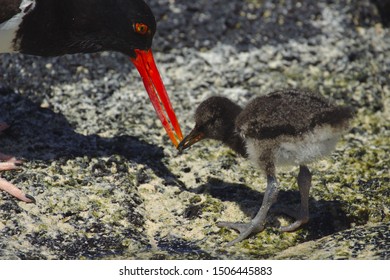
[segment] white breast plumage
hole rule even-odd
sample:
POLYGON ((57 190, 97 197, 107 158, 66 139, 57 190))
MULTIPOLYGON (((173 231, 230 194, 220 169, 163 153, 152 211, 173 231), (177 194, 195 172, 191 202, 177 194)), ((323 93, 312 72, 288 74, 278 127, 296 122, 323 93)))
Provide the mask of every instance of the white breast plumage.
POLYGON ((272 152, 273 156, 272 159, 276 166, 286 166, 306 164, 310 163, 330 154, 334 148, 344 129, 343 127, 338 128, 334 128, 328 125, 324 125, 318 127, 312 131, 307 132, 301 136, 283 136, 273 139, 264 139, 262 140, 250 138, 246 139, 247 150, 250 158, 255 164, 259 164, 261 166, 260 158, 263 158, 262 155, 270 146, 275 146, 272 152))
POLYGON ((20 43, 17 41, 15 41, 16 34, 22 21, 24 16, 33 10, 35 6, 35 0, 23 0, 19 7, 21 11, 17 14, 16 14, 11 18, 7 21, 0 24, 0 53, 7 53, 18 52, 20 43))

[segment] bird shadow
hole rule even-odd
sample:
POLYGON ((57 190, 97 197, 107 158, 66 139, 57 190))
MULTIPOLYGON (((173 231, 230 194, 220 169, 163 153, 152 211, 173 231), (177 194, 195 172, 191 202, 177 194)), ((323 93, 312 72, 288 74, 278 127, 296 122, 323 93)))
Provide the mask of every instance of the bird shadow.
MULTIPOLYGON (((305 230, 304 241, 313 240, 350 228, 351 224, 343 207, 343 202, 337 201, 316 200, 310 197, 309 201, 310 213, 310 221, 301 227, 305 230)), ((250 218, 253 218, 259 210, 265 193, 258 192, 245 184, 226 182, 217 178, 210 177, 207 183, 201 185, 192 191, 196 193, 206 193, 222 201, 236 202, 241 211, 250 218)), ((273 204, 267 216, 268 223, 272 223, 272 226, 280 227, 280 223, 276 218, 281 215, 286 216, 292 223, 295 219, 293 216, 288 214, 292 212, 298 212, 300 204, 300 194, 298 190, 280 190, 278 196, 277 202, 273 204)))
MULTIPOLYGON (((41 107, 29 99, 18 94, 7 88, 0 88, 0 121, 8 123, 10 127, 0 135, 0 149, 2 153, 9 154, 27 161, 40 161, 49 162, 55 160, 65 160, 77 157, 109 157, 113 155, 118 155, 123 157, 127 160, 143 165, 149 168, 159 177, 174 182, 178 181, 176 177, 166 166, 163 161, 164 156, 163 147, 148 143, 136 137, 125 135, 121 135, 113 137, 102 137, 96 134, 84 135, 76 132, 65 116, 60 113, 56 113, 49 109, 41 107)), ((141 175, 138 179, 140 183, 149 179, 141 175)))

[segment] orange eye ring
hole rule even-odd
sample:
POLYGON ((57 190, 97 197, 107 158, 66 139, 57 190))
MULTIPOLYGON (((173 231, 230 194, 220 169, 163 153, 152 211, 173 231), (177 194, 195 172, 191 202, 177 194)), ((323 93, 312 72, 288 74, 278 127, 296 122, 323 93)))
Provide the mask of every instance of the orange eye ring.
POLYGON ((143 23, 135 23, 134 26, 134 31, 139 34, 144 35, 149 31, 149 29, 147 25, 143 23))

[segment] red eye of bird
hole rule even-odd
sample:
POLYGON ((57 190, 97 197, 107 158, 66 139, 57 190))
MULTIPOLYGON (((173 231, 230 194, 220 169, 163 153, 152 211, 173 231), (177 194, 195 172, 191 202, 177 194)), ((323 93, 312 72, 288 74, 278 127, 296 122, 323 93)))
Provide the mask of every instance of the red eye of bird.
POLYGON ((143 35, 145 35, 148 31, 149 29, 147 25, 143 23, 135 23, 134 25, 134 29, 136 33, 143 35))

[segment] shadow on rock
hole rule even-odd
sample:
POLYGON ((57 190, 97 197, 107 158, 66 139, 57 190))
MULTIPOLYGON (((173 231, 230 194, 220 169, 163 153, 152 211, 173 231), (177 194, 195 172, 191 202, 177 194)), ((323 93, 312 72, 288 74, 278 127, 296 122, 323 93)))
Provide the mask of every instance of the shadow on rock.
MULTIPOLYGON (((310 217, 309 223, 301 227, 307 231, 304 235, 304 241, 315 240, 327 235, 347 229, 351 227, 351 223, 347 217, 346 213, 343 209, 343 202, 337 201, 330 201, 309 199, 310 217)), ((249 217, 253 218, 259 210, 264 194, 254 190, 247 185, 227 182, 216 178, 210 178, 207 183, 198 187, 195 191, 197 193, 207 193, 214 197, 223 201, 229 201, 237 203, 242 211, 249 217)), ((300 201, 300 196, 299 191, 288 191, 280 190, 278 196, 278 200, 271 208, 268 215, 268 220, 272 219, 272 223, 279 227, 279 223, 271 216, 286 215, 293 221, 295 219, 288 214, 299 211, 300 201)))
POLYGON ((203 250, 196 244, 182 239, 177 237, 172 236, 168 237, 162 237, 159 235, 155 236, 155 237, 159 251, 156 251, 151 259, 162 259, 160 260, 169 259, 188 259, 186 260, 196 259, 194 260, 201 259, 205 260, 210 259, 214 258, 207 252, 203 250))
MULTIPOLYGON (((108 157, 112 155, 119 155, 130 161, 147 166, 154 171, 156 175, 166 179, 176 178, 176 176, 169 171, 162 161, 164 157, 163 149, 156 145, 151 144, 132 136, 123 135, 110 138, 106 138, 95 135, 84 135, 76 133, 65 117, 62 114, 56 113, 49 109, 42 108, 28 99, 7 89, 0 90, 0 112, 2 112, 0 121, 6 122, 12 126, 0 136, 0 142, 1 152, 25 159, 27 161, 37 161, 66 160, 71 158, 87 156, 88 157, 108 157)), ((140 178, 140 180, 147 180, 147 178, 140 178)))

